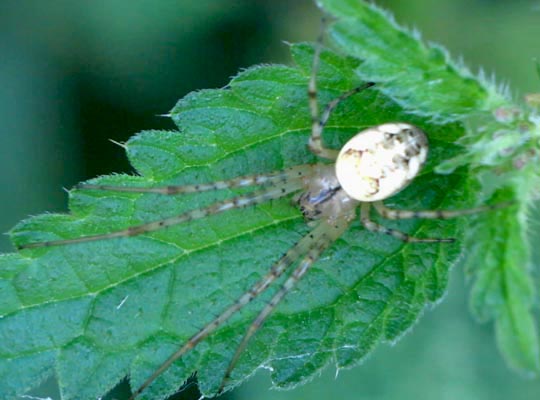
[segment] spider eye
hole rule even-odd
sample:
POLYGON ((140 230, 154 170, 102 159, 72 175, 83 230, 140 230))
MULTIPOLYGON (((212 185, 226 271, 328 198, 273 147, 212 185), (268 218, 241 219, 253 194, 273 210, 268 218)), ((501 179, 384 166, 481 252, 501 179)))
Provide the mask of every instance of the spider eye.
POLYGON ((391 196, 403 189, 418 173, 426 160, 428 149, 428 142, 425 133, 417 127, 404 123, 388 123, 363 130, 348 141, 341 150, 336 161, 336 175, 342 187, 349 196, 357 200, 367 202, 382 200, 391 196))

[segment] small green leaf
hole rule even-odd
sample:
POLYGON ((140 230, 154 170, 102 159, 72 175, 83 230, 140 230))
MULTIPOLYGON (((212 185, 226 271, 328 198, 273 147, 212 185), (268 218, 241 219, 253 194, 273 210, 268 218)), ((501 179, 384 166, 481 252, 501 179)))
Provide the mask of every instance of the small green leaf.
POLYGON ((379 83, 381 91, 415 114, 425 115, 445 121, 455 120, 503 102, 502 96, 485 82, 476 78, 462 65, 453 62, 444 48, 434 45, 426 45, 420 41, 419 32, 410 32, 396 24, 391 15, 373 5, 353 0, 318 0, 320 6, 339 20, 330 27, 330 37, 339 49, 345 53, 364 60, 356 71, 361 78, 379 83))
POLYGON ((466 271, 474 280, 471 295, 471 308, 475 316, 483 322, 494 318, 498 345, 509 365, 526 375, 536 374, 540 369, 540 345, 535 321, 532 310, 536 295, 533 282, 530 275, 530 250, 527 237, 523 228, 527 226, 525 203, 519 203, 514 206, 497 212, 497 218, 490 223, 485 221, 472 225, 470 234, 468 238, 469 252, 465 265, 466 271), (493 239, 489 241, 478 241, 477 237, 484 237, 489 234, 493 239))

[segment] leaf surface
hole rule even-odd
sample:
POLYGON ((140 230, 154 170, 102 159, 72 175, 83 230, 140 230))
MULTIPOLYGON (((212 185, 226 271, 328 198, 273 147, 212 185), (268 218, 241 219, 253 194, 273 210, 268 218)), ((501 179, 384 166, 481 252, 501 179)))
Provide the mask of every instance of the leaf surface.
POLYGON ((377 82, 381 91, 396 102, 412 112, 439 121, 460 121, 465 128, 465 134, 456 142, 464 147, 457 155, 447 157, 435 168, 438 173, 448 174, 465 165, 469 168, 472 188, 478 205, 491 199, 496 202, 513 201, 515 205, 495 215, 477 217, 466 232, 464 242, 471 255, 464 258, 464 267, 473 283, 471 295, 472 313, 482 321, 494 319, 499 347, 510 366, 527 375, 537 375, 540 371, 540 343, 533 305, 538 301, 531 272, 531 257, 528 239, 529 227, 528 215, 540 190, 540 120, 537 107, 513 100, 508 93, 508 89, 485 79, 482 75, 476 77, 461 63, 453 62, 441 46, 421 43, 418 32, 411 32, 397 25, 392 16, 375 6, 353 0, 320 0, 318 4, 339 20, 330 27, 330 38, 343 53, 366 60, 356 69, 356 74, 365 79, 377 82))
MULTIPOLYGON (((255 283, 279 257, 309 230, 299 211, 288 198, 255 207, 232 211, 140 236, 25 251, 0 257, 0 381, 10 383, 0 386, 1 398, 16 398, 54 372, 58 376, 63 399, 99 398, 128 374, 132 387, 137 387, 180 345, 255 283)), ((270 368, 275 386, 292 387, 309 379, 330 363, 340 368, 356 365, 381 342, 394 342, 412 326, 424 309, 441 298, 446 288, 448 271, 461 252, 460 244, 404 244, 392 238, 367 232, 357 223, 329 249, 253 338, 232 376, 231 385, 238 384, 260 367, 270 368)), ((182 98, 170 113, 179 131, 145 131, 131 138, 125 147, 138 176, 114 175, 97 178, 90 182, 136 186, 152 186, 206 182, 280 169, 317 160, 305 148, 310 130, 307 88, 313 54, 312 45, 302 44, 291 46, 295 66, 256 66, 237 75, 226 89, 198 91, 182 98)), ((369 37, 387 47, 414 49, 414 62, 428 71, 432 62, 444 66, 447 59, 434 58, 415 37, 407 34, 373 8, 357 1, 329 0, 320 3, 343 20, 330 29, 342 52, 323 51, 318 79, 320 105, 371 78, 369 70, 371 55, 378 51, 385 76, 379 89, 362 92, 339 106, 325 131, 325 142, 336 149, 362 128, 390 121, 408 121, 427 131, 431 146, 428 166, 410 187, 388 201, 386 205, 410 209, 464 207, 509 189, 506 181, 489 191, 467 173, 472 153, 448 169, 446 176, 435 172, 444 160, 461 160, 467 141, 456 147, 455 141, 467 139, 467 113, 480 104, 490 104, 488 88, 455 70, 440 68, 442 81, 468 88, 465 104, 454 92, 448 100, 433 95, 433 100, 413 97, 413 86, 430 86, 417 74, 404 84, 376 47, 359 42, 362 36, 340 37, 340 24, 361 23, 373 25, 369 37)), ((70 215, 46 214, 23 221, 11 233, 16 244, 106 233, 202 207, 234 194, 231 190, 178 196, 75 190, 70 192, 70 215)), ((277 288, 277 284, 166 371, 141 397, 151 399, 163 398, 177 389, 196 370, 201 391, 207 395, 215 394, 230 359, 250 322, 277 288)), ((511 274, 513 270, 527 288, 529 275, 515 259, 506 254, 493 256, 497 271, 517 286, 511 287, 496 314, 499 343, 513 361, 538 344, 530 311, 530 296, 521 293, 511 274), (511 329, 521 332, 518 342, 512 340, 511 329)), ((419 236, 462 238, 464 219, 457 221, 384 221, 385 225, 419 236)), ((478 229, 488 229, 477 243, 484 246, 493 236, 494 219, 514 217, 514 208, 479 218, 478 229)), ((478 175, 488 170, 481 154, 475 159, 478 175)), ((514 231, 510 225, 501 235, 522 234, 521 220, 514 231)), ((535 366, 531 356, 518 365, 535 366)), ((482 272, 474 272, 477 286, 482 272)))

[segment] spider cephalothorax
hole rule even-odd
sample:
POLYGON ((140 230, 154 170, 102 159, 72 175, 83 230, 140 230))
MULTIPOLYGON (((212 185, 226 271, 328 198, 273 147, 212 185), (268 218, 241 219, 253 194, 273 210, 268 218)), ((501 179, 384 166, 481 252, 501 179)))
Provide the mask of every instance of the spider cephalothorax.
POLYGON ((354 218, 355 210, 357 206, 358 202, 353 199, 343 190, 335 172, 335 166, 332 164, 323 164, 314 166, 313 174, 304 178, 304 190, 298 197, 297 201, 304 216, 309 221, 313 221, 322 218, 331 220, 337 215, 348 215, 345 219, 350 219, 354 218))

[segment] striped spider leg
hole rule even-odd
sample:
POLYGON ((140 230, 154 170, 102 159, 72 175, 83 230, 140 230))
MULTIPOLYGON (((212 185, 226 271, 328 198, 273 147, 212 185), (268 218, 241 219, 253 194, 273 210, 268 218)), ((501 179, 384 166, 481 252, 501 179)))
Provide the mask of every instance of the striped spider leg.
POLYGON ((497 208, 501 205, 449 211, 427 210, 415 211, 390 209, 381 202, 404 189, 416 176, 426 160, 428 149, 427 136, 417 127, 403 122, 387 123, 363 130, 350 139, 340 151, 324 147, 321 134, 333 111, 341 101, 374 85, 368 82, 345 93, 329 103, 319 116, 316 79, 321 49, 320 42, 315 48, 312 71, 308 87, 309 106, 312 124, 308 147, 315 155, 331 162, 296 166, 283 171, 241 177, 219 182, 180 186, 152 187, 148 188, 89 184, 80 184, 79 189, 172 195, 244 187, 256 187, 251 192, 218 202, 205 208, 189 211, 179 215, 113 232, 69 239, 23 244, 21 249, 66 245, 140 235, 230 210, 259 204, 296 193, 294 200, 311 226, 311 231, 275 262, 266 274, 228 307, 194 334, 134 391, 130 399, 134 400, 141 393, 175 362, 220 327, 233 315, 261 294, 289 269, 296 265, 274 295, 249 326, 226 370, 219 391, 224 389, 235 366, 250 340, 281 301, 307 272, 324 251, 329 247, 345 232, 356 217, 356 210, 360 207, 360 222, 367 230, 388 235, 405 242, 453 242, 452 238, 414 238, 403 232, 387 228, 371 220, 370 215, 372 206, 383 218, 394 219, 417 218, 451 218, 497 208))
POLYGON ((80 184, 77 189, 143 193, 154 193, 169 195, 254 186, 263 187, 252 192, 215 203, 204 209, 189 211, 179 215, 113 232, 75 238, 23 244, 19 249, 24 249, 76 244, 87 242, 140 235, 178 224, 188 222, 232 209, 247 207, 283 197, 295 192, 304 191, 297 199, 304 209, 317 213, 321 205, 322 218, 310 218, 319 220, 318 224, 279 259, 271 268, 267 274, 242 295, 231 305, 189 339, 156 370, 132 395, 130 399, 134 399, 176 360, 192 349, 231 317, 265 290, 291 266, 299 261, 299 265, 285 282, 279 292, 267 305, 251 326, 229 367, 222 384, 222 389, 248 339, 258 328, 283 297, 307 271, 325 249, 329 247, 349 226, 355 215, 356 203, 348 201, 338 204, 328 203, 326 198, 329 194, 337 200, 347 196, 342 192, 336 196, 334 188, 339 187, 333 171, 333 165, 299 165, 283 171, 240 177, 225 181, 183 186, 141 187, 118 186, 95 184, 80 184), (310 190, 318 190, 323 196, 310 196, 310 190), (328 204, 338 205, 341 209, 327 208, 328 204), (327 193, 326 183, 331 183, 332 189, 327 193), (321 188, 320 182, 326 182, 321 188), (334 212, 339 212, 335 217, 334 212))
POLYGON ((255 186, 260 186, 260 189, 215 203, 205 208, 188 211, 182 214, 108 233, 85 236, 77 238, 56 240, 23 244, 18 247, 22 249, 58 246, 124 237, 135 236, 163 229, 172 226, 188 222, 237 208, 243 208, 263 203, 271 200, 280 198, 300 190, 303 184, 303 179, 313 173, 313 165, 300 165, 281 171, 262 174, 238 177, 233 179, 208 183, 180 186, 171 185, 162 187, 137 187, 94 184, 79 184, 76 189, 142 193, 154 193, 166 195, 172 195, 255 186))

